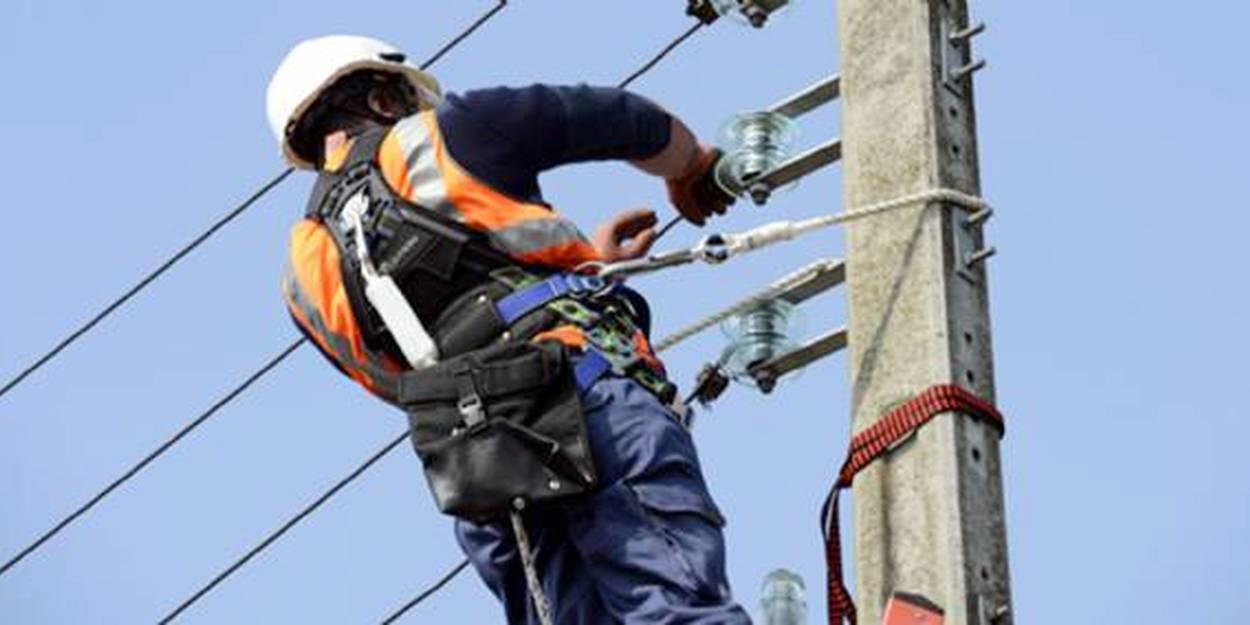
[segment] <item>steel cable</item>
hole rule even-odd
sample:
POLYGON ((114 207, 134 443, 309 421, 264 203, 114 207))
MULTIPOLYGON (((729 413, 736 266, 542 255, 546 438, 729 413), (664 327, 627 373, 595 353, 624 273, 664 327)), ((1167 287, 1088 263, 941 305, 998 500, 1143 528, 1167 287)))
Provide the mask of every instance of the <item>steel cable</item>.
POLYGON ((275 367, 304 343, 307 339, 301 338, 288 346, 251 375, 150 453, 86 502, 47 531, 36 540, 0 567, 1 577, 22 560, 35 551, 69 525, 97 505, 106 497, 135 476, 217 412, 236 398, 248 388, 275 367))
POLYGON ((466 568, 471 563, 467 558, 462 561, 436 582, 428 587, 411 600, 402 606, 383 620, 380 625, 390 625, 399 619, 410 610, 440 590, 466 568))
MULTIPOLYGON (((692 36, 704 26, 704 22, 698 22, 679 35, 637 70, 618 83, 618 88, 625 88, 652 69, 670 53, 692 36)), ((683 218, 679 215, 672 218, 660 228, 654 241, 657 242, 662 238, 673 228, 680 223, 683 218)))
POLYGON ((704 26, 704 22, 698 22, 678 36, 663 48, 654 56, 637 70, 618 83, 618 88, 625 88, 652 69, 670 53, 692 36, 704 26))
POLYGON ((163 625, 170 622, 197 602, 214 588, 241 568, 257 555, 265 550, 287 532, 325 503, 341 490, 359 477, 372 466, 400 445, 409 436, 406 428, 392 440, 372 455, 364 462, 271 533, 267 537, 230 565, 159 621, 163 625))
POLYGON ((427 69, 441 59, 445 54, 449 52, 470 36, 479 28, 501 11, 507 5, 507 0, 499 0, 497 4, 447 43, 419 66, 423 70, 427 69))
POLYGON ((293 168, 288 168, 260 188, 242 203, 233 209, 152 271, 60 342, 0 388, 1 398, 32 374, 50 361, 158 278, 226 225, 241 215, 263 196, 283 181, 293 172, 293 168))

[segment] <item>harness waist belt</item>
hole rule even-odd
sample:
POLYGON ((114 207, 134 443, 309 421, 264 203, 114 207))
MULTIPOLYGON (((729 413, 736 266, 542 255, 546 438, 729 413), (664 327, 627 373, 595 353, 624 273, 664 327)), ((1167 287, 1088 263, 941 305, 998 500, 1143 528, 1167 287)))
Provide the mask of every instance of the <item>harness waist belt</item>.
POLYGON ((571 295, 577 296, 608 293, 613 285, 599 277, 565 273, 554 275, 536 284, 522 288, 496 301, 495 306, 504 324, 511 325, 526 315, 543 307, 555 300, 571 295))

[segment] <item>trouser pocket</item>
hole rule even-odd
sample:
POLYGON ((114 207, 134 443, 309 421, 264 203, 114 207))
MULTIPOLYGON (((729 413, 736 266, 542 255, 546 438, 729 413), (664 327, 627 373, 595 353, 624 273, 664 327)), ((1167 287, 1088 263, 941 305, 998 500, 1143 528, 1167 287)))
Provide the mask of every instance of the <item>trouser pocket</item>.
POLYGON ((637 502, 647 524, 669 549, 668 556, 691 592, 706 599, 716 600, 727 596, 722 529, 726 523, 720 511, 703 489, 676 487, 645 482, 626 482, 637 502))
POLYGON ((470 352, 405 377, 400 387, 400 401, 407 409, 413 443, 438 506, 444 513, 479 522, 499 516, 519 499, 530 504, 585 492, 594 486, 595 474, 580 401, 566 351, 561 345, 517 342, 470 352))

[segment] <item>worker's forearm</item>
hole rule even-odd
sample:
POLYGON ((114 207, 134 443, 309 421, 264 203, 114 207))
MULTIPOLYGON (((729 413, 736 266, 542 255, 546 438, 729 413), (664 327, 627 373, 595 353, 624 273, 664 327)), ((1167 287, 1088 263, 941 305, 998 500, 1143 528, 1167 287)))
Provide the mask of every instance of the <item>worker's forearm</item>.
POLYGON ((696 163, 700 153, 698 141, 688 127, 676 117, 672 116, 670 135, 667 145, 656 154, 646 159, 631 161, 635 166, 648 173, 667 179, 676 179, 685 176, 696 163))

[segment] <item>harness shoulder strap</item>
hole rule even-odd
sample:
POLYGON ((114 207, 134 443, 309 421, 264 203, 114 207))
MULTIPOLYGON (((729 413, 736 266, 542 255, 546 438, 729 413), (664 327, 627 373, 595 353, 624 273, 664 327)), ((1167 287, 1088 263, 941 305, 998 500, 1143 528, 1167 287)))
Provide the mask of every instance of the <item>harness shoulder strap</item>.
POLYGON ((306 209, 307 216, 324 220, 337 213, 345 199, 350 196, 348 187, 355 187, 367 179, 368 169, 372 167, 381 144, 389 132, 389 127, 371 129, 353 138, 348 155, 343 164, 337 171, 321 171, 306 209))
POLYGON ((366 346, 370 349, 395 355, 400 351, 377 313, 368 305, 358 263, 353 252, 355 244, 337 219, 346 201, 369 184, 370 175, 377 152, 390 128, 375 128, 354 137, 347 158, 338 170, 320 172, 305 211, 306 216, 324 224, 334 240, 340 256, 340 273, 344 289, 366 346))

